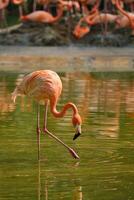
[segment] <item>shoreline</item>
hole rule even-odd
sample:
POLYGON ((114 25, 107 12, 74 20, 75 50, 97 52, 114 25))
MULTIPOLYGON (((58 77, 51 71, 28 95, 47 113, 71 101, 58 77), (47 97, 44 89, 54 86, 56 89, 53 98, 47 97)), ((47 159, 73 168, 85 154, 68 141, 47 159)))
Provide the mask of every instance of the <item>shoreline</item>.
POLYGON ((134 71, 134 47, 117 47, 119 48, 113 47, 89 47, 75 46, 71 45, 67 47, 37 47, 15 46, 0 46, 0 71, 7 71, 22 72, 26 73, 32 71, 42 69, 48 69, 55 70, 55 68, 57 72, 72 72, 76 71, 85 72, 101 72, 105 71, 108 72, 113 71, 111 72, 118 71, 134 71))
POLYGON ((31 55, 44 56, 48 56, 63 55, 69 57, 67 56, 72 56, 72 52, 75 57, 79 52, 81 55, 98 56, 131 56, 129 57, 134 56, 134 47, 129 46, 127 47, 87 47, 74 45, 66 46, 52 46, 48 47, 36 46, 4 46, 0 45, 0 56, 8 54, 9 55, 14 55, 18 56, 22 55, 27 56, 31 55), (66 54, 67 53, 69 54, 66 54))

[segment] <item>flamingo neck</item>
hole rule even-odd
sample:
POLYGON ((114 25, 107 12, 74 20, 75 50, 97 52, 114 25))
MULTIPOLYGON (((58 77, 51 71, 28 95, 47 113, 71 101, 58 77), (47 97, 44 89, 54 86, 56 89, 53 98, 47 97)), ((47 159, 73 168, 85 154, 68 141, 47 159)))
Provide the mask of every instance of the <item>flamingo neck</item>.
POLYGON ((57 112, 56 103, 51 103, 50 101, 50 107, 52 114, 56 117, 62 117, 67 113, 65 112, 69 109, 72 109, 73 111, 73 115, 77 114, 78 113, 78 109, 77 108, 74 104, 69 102, 70 103, 65 104, 60 112, 58 110, 57 112))
POLYGON ((115 0, 115 3, 118 9, 121 13, 127 17, 130 23, 130 27, 133 28, 134 26, 134 25, 131 18, 128 13, 124 10, 122 8, 120 4, 120 0, 115 0))
POLYGON ((53 20, 50 22, 53 23, 59 20, 60 16, 61 17, 63 13, 63 8, 61 7, 59 7, 57 11, 57 16, 53 17, 53 20))
POLYGON ((87 23, 91 26, 95 24, 95 19, 99 14, 98 10, 95 11, 95 12, 91 14, 86 17, 85 18, 87 23))
POLYGON ((90 12, 91 14, 97 11, 100 4, 100 0, 96 0, 96 1, 91 11, 90 12))

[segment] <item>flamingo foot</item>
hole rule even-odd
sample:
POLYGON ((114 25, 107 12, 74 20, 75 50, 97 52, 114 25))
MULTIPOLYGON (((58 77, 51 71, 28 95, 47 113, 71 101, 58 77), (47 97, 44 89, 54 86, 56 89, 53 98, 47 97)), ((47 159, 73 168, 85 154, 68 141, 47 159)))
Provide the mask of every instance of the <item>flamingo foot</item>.
POLYGON ((73 157, 73 158, 77 159, 81 159, 80 158, 72 148, 69 148, 69 151, 73 157))

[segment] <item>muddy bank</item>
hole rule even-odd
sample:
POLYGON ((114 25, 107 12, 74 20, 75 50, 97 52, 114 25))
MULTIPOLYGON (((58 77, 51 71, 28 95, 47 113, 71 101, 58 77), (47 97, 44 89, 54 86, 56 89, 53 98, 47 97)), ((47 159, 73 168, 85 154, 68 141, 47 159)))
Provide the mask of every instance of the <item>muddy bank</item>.
POLYGON ((91 32, 79 40, 74 37, 72 33, 74 28, 75 24, 70 23, 69 21, 64 19, 59 22, 60 23, 50 25, 48 24, 42 24, 38 23, 28 22, 23 23, 16 28, 12 28, 1 31, 0 36, 0 44, 3 45, 9 45, 30 46, 68 46, 71 44, 85 46, 111 46, 118 47, 132 45, 134 44, 134 38, 130 34, 130 30, 124 29, 126 30, 118 30, 111 32, 107 33, 106 35, 102 34, 101 28, 103 27, 99 26, 94 26, 91 32))
POLYGON ((7 71, 28 73, 29 72, 40 69, 50 69, 59 72, 77 72, 75 71, 82 72, 115 72, 134 71, 134 58, 133 60, 134 51, 133 47, 117 48, 111 47, 107 48, 103 47, 99 48, 100 47, 78 47, 71 45, 68 47, 42 47, 10 46, 0 46, 0 71, 7 71))

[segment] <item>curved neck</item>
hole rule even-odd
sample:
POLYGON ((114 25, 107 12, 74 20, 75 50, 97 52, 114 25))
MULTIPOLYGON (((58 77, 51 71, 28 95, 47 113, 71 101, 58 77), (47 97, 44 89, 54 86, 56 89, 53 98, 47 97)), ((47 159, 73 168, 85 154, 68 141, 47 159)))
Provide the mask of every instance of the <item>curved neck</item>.
POLYGON ((90 14, 86 17, 85 16, 86 21, 90 26, 94 25, 94 21, 95 17, 99 15, 100 14, 98 10, 97 9, 94 13, 90 14))
POLYGON ((57 16, 52 18, 54 19, 50 22, 53 23, 59 20, 60 16, 61 17, 63 13, 63 8, 60 6, 57 11, 57 16))
POLYGON ((96 0, 96 1, 91 11, 90 12, 91 14, 97 11, 99 7, 100 3, 100 0, 96 0))
POLYGON ((128 13, 124 10, 122 8, 120 4, 120 0, 115 0, 115 2, 116 6, 121 13, 127 17, 130 23, 130 25, 133 29, 133 25, 134 26, 131 18, 128 13))
POLYGON ((76 105, 70 102, 64 105, 61 111, 57 111, 56 104, 56 102, 51 102, 50 100, 50 107, 52 114, 56 117, 62 117, 67 113, 65 112, 69 109, 72 109, 73 111, 73 115, 77 114, 78 112, 78 110, 76 106, 74 106, 76 105))

